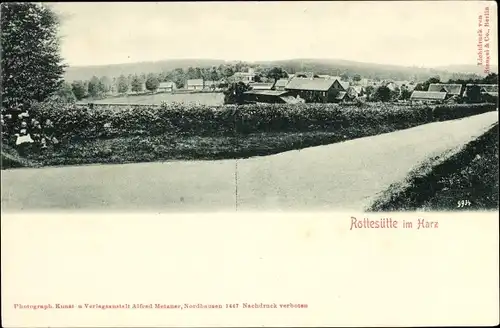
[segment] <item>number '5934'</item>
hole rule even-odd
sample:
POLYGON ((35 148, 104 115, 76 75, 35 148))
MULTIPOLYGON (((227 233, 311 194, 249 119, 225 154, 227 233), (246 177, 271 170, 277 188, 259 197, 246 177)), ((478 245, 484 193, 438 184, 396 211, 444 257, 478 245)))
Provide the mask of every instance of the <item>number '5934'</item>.
POLYGON ((468 200, 459 200, 457 203, 457 207, 460 208, 467 207, 465 206, 470 206, 471 204, 472 203, 468 200))

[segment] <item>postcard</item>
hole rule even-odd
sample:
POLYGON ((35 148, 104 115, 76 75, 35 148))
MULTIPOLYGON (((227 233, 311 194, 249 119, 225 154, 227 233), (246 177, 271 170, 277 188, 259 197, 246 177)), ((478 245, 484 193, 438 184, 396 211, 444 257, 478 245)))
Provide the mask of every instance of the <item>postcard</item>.
POLYGON ((101 2, 1 3, 1 117, 2 318, 5 327, 49 326, 53 327, 402 326, 496 325, 499 321, 499 254, 498 81, 497 4, 493 1, 275 1, 187 2, 101 2))

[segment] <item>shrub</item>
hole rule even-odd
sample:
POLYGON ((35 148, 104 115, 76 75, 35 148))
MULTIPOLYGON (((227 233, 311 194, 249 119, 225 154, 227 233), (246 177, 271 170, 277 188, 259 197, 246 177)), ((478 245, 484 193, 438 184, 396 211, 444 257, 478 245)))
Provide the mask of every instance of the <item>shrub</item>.
POLYGON ((86 105, 78 105, 59 102, 46 102, 34 105, 31 112, 36 116, 41 117, 43 121, 48 118, 52 120, 57 129, 57 138, 61 140, 152 135, 229 135, 268 132, 336 131, 343 128, 354 128, 359 129, 377 126, 387 126, 388 130, 414 126, 434 120, 446 120, 455 119, 496 110, 495 104, 459 104, 432 106, 387 103, 317 104, 252 104, 240 106, 232 105, 217 106, 174 104, 143 106, 132 105, 119 107, 95 104, 92 110, 86 105), (109 123, 110 128, 104 127, 109 123))

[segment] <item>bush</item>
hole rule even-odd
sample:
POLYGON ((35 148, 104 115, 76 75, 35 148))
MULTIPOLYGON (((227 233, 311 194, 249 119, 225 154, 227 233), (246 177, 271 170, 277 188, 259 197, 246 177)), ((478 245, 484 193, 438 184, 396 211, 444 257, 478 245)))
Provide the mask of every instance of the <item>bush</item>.
POLYGON ((86 105, 79 105, 56 102, 48 102, 34 105, 31 112, 43 121, 48 118, 52 120, 57 129, 56 137, 63 141, 67 140, 168 134, 173 136, 179 135, 215 136, 269 132, 290 132, 335 131, 346 128, 362 129, 370 127, 381 126, 390 130, 406 128, 426 123, 433 120, 449 120, 496 110, 495 104, 461 104, 430 106, 386 103, 366 104, 361 103, 343 104, 252 104, 240 106, 232 105, 219 106, 171 104, 144 106, 115 106, 95 104, 93 110, 86 105), (112 128, 106 128, 105 123, 112 128))

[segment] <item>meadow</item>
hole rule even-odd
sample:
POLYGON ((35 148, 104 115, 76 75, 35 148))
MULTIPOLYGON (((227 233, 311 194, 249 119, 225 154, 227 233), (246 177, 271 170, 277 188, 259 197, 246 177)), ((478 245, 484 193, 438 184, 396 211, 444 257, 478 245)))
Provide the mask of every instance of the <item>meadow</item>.
POLYGON ((223 93, 210 93, 207 92, 203 93, 159 93, 153 94, 133 95, 117 97, 113 97, 102 99, 89 101, 89 100, 82 101, 81 103, 110 104, 135 104, 154 105, 158 105, 164 102, 167 103, 178 103, 194 105, 202 105, 215 106, 222 105, 224 101, 224 97, 223 93))

